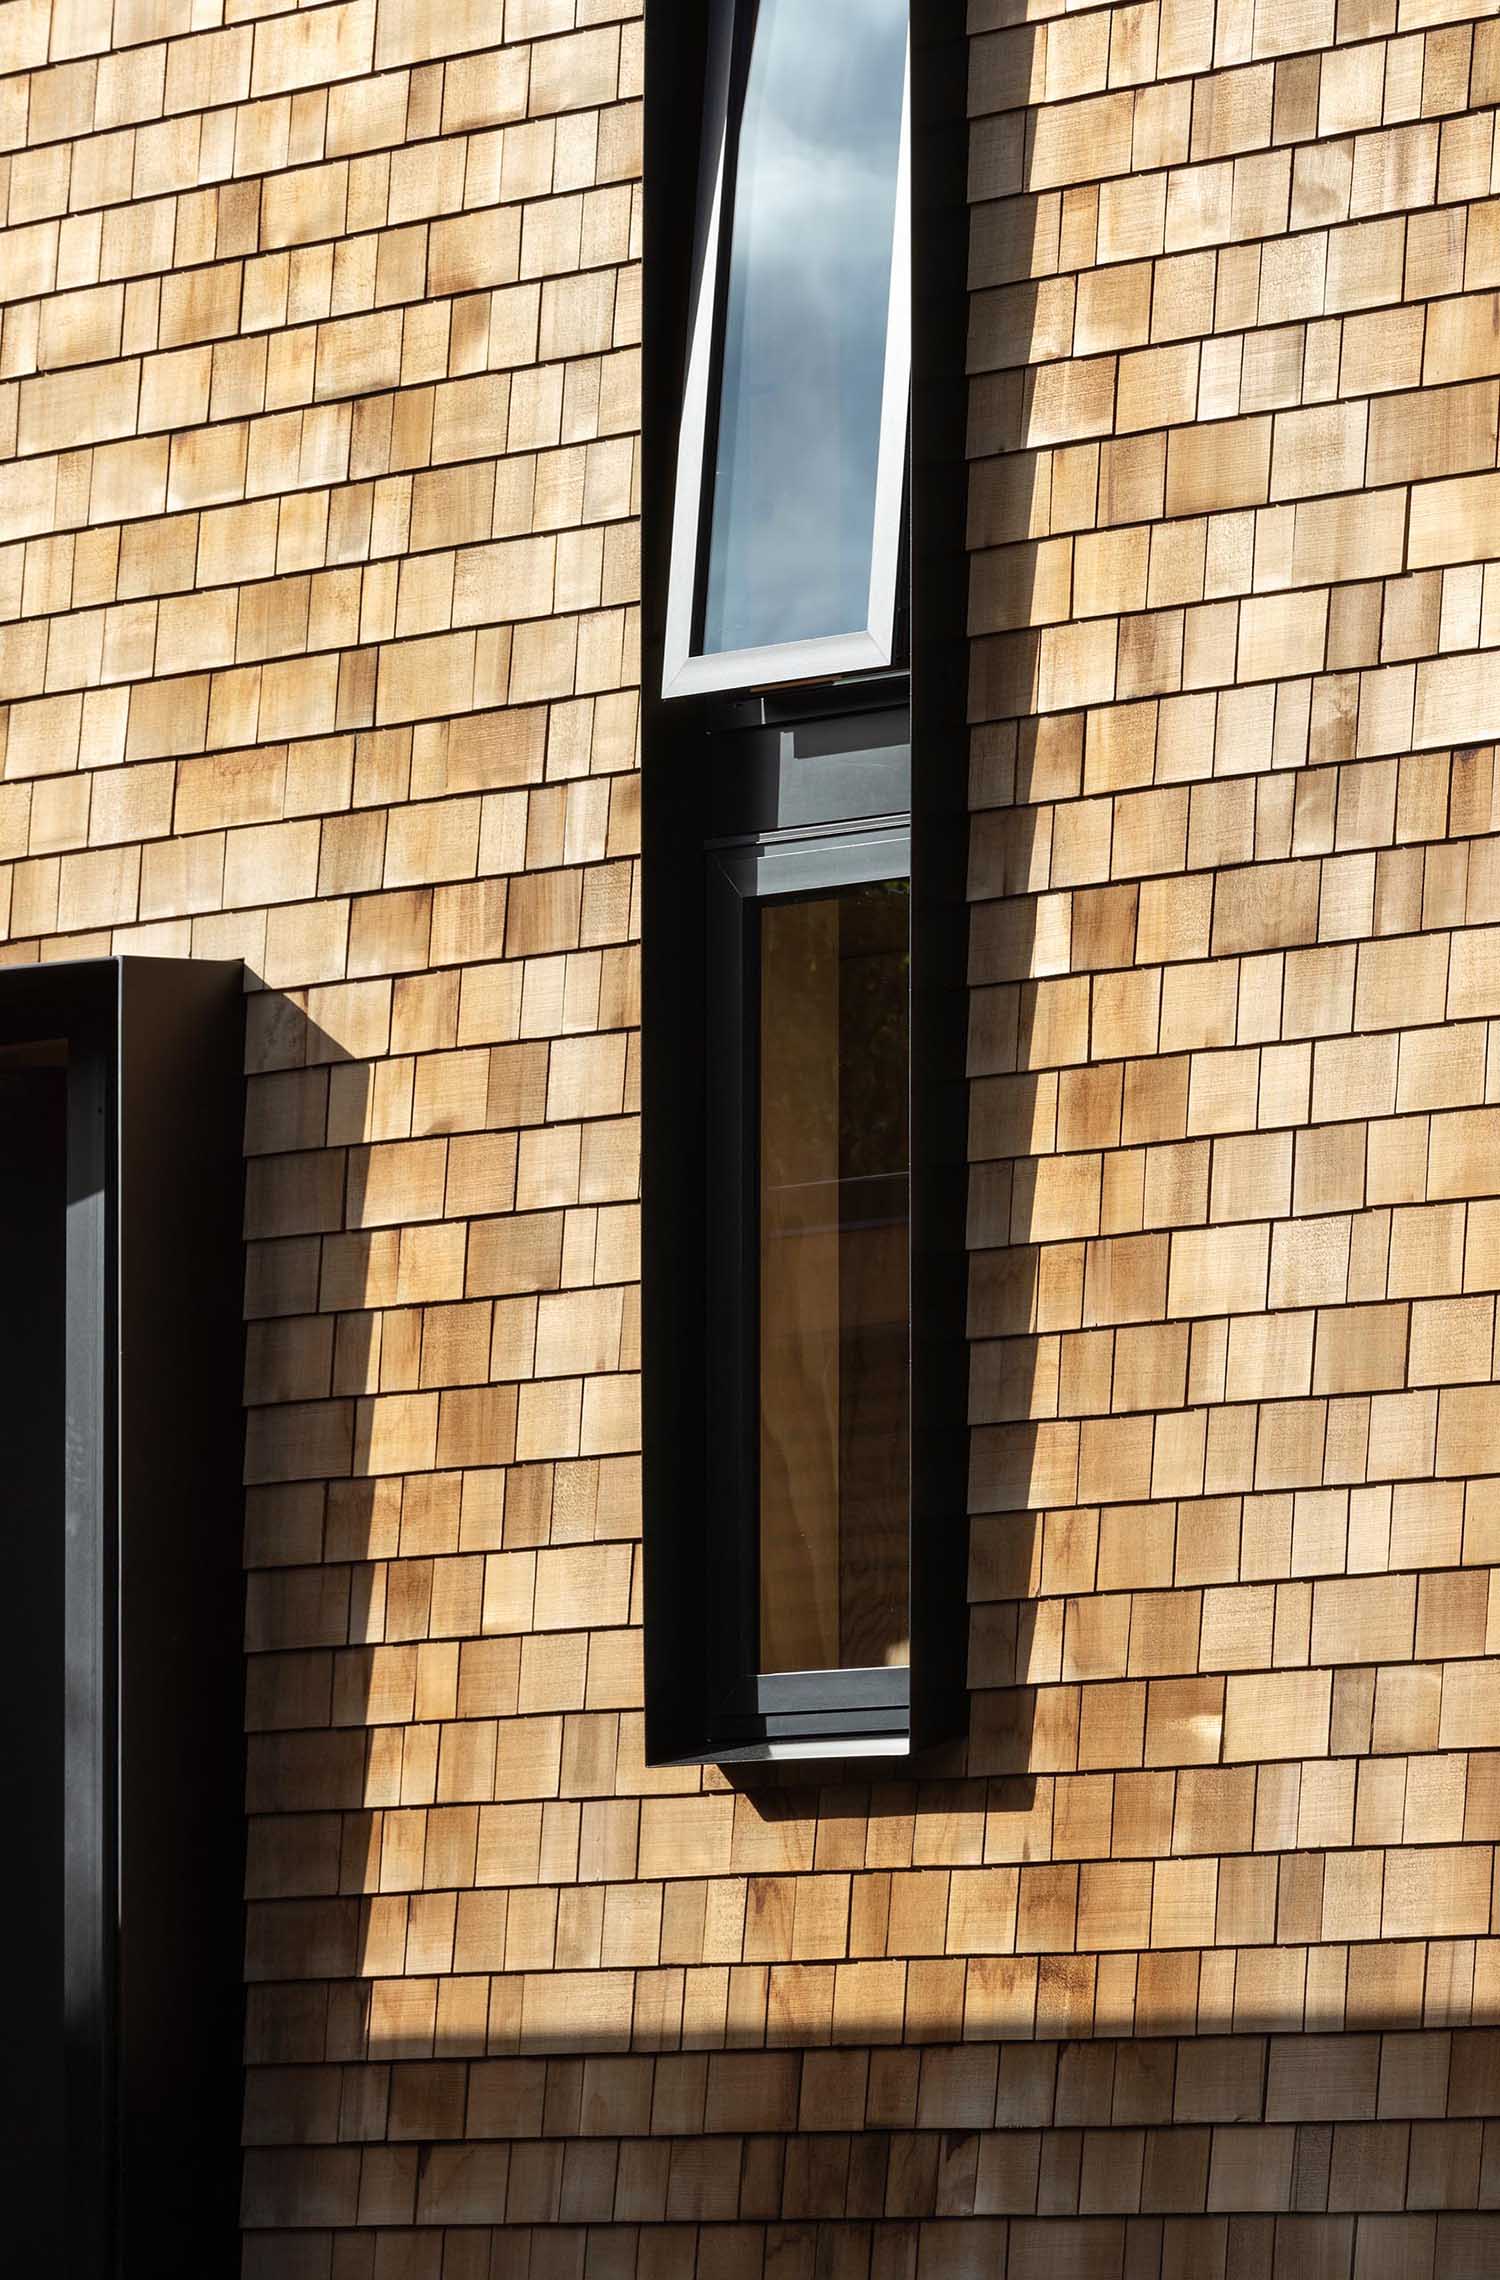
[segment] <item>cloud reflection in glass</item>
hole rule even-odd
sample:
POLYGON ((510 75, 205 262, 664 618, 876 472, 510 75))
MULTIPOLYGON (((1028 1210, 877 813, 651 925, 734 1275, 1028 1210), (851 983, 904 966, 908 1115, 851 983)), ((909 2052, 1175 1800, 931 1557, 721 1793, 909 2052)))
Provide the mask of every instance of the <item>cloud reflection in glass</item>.
POLYGON ((859 631, 868 623, 906 54, 907 0, 760 0, 741 120, 733 207, 702 651, 711 654, 859 631))

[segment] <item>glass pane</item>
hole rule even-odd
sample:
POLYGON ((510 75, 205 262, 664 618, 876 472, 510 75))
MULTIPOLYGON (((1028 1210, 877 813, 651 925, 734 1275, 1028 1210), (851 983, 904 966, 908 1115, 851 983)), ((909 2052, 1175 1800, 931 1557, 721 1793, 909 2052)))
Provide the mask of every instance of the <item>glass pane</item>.
POLYGON ((775 1671, 904 1664, 908 1659, 908 886, 897 880, 763 906, 760 924, 760 1159, 759 1422, 760 1668, 775 1671))
POLYGON ((905 0, 760 0, 738 139, 703 642, 706 654, 862 630, 868 618, 907 26, 905 0))

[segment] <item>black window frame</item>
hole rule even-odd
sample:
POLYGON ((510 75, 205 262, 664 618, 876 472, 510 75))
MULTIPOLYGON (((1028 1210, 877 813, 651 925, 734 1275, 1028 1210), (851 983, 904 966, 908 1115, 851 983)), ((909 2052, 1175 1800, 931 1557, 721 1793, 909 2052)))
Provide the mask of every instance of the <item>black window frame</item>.
POLYGON ((910 876, 910 825, 905 815, 766 832, 707 851, 705 932, 708 988, 705 1060, 708 1087, 706 1149, 708 1403, 716 1424, 707 1448, 707 1512, 726 1540, 709 1579, 707 1615, 714 1644, 710 1712, 714 1731, 741 1742, 800 1731, 811 1719, 823 1733, 875 1738, 901 1736, 910 1720, 909 1667, 766 1672, 757 1657, 759 1483, 757 1377, 758 1307, 757 962, 759 909, 767 902, 910 876))
POLYGON ((845 1762, 867 1775, 961 1736, 966 1722, 966 1354, 964 1346, 966 807, 964 591, 965 30, 961 0, 923 0, 912 8, 910 87, 913 266, 905 630, 910 664, 785 687, 664 696, 664 641, 691 276, 701 251, 699 174, 707 58, 707 11, 647 10, 643 516, 643 1419, 646 1751, 650 1763, 845 1762), (889 1674, 850 1672, 752 1674, 752 1687, 726 1685, 713 1611, 719 1571, 736 1561, 743 1590, 752 1546, 744 1521, 751 1467, 729 1495, 716 1488, 712 1441, 721 1423, 724 1370, 749 1321, 714 1304, 727 1245, 746 1288, 745 1227, 754 1217, 742 1178, 738 1213, 721 1206, 725 1166, 714 1158, 714 1102, 744 1058, 721 1050, 714 1003, 732 983, 732 949, 715 943, 708 912, 726 873, 764 860, 761 852, 904 823, 911 838, 911 1659, 904 1707, 889 1674))

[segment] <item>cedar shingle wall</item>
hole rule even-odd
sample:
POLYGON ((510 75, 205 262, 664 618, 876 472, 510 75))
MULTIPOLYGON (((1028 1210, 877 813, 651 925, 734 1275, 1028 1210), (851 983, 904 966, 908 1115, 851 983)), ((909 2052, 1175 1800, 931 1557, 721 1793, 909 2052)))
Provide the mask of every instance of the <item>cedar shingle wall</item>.
POLYGON ((13 0, 0 11, 0 705, 0 909, 13 959, 117 948, 244 957, 252 980, 247 1282, 250 1829, 245 2221, 249 2280, 815 2280, 1466 2280, 1500 2263, 1500 1946, 1490 1938, 1500 1765, 1489 1564, 1500 1536, 1493 1298, 1500 1270, 1500 886, 1497 502, 1500 22, 1441 0, 1151 0, 1022 23, 1006 0, 972 0, 973 1723, 969 1750, 918 1783, 772 1788, 642 1771, 639 1706, 634 938, 639 34, 628 0, 113 0, 13 0))
POLYGON ((957 2189, 1012 2220, 1009 2273, 1457 2277, 1500 2263, 1500 2138, 1500 1944, 1490 1938, 1500 1803, 1500 1627, 1491 1613, 1500 1415, 1494 1372, 1500 943, 1493 738, 1500 730, 1500 577, 1493 569, 1500 263, 1494 144, 1500 22, 1452 0, 1165 0, 1021 26, 1004 6, 973 10, 971 430, 973 1581, 971 1776, 989 1775, 982 1870, 952 1875, 947 1939, 1005 1949, 965 2030, 1083 2041, 1061 2052, 1002 2051, 997 2102, 1029 2135, 980 2142, 957 2189), (1015 2061, 1041 2075, 1025 2115, 1006 2088, 1015 2061))

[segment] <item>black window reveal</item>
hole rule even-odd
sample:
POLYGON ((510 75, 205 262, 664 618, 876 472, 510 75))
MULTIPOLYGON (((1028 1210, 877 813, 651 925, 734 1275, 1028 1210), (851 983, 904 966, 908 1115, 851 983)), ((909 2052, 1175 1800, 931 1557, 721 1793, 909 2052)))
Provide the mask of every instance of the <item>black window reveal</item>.
POLYGON ((902 1757, 962 1731, 964 1703, 963 1099, 964 789, 962 540, 963 6, 951 0, 908 13, 907 0, 715 0, 699 10, 647 13, 644 488, 643 1313, 647 1752, 654 1761, 902 1757))

